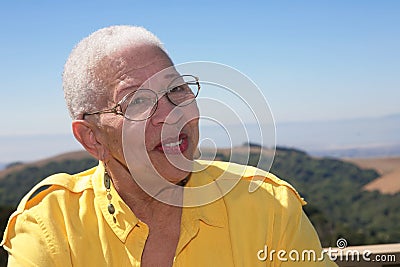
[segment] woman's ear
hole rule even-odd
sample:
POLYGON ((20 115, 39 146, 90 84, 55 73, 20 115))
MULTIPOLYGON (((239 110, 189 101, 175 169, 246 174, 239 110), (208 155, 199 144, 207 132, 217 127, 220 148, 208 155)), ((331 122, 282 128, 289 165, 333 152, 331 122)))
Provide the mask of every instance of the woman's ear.
POLYGON ((75 137, 82 145, 85 149, 87 151, 98 160, 104 161, 105 157, 105 146, 99 141, 98 134, 98 130, 96 126, 84 120, 74 120, 72 123, 72 130, 75 137))

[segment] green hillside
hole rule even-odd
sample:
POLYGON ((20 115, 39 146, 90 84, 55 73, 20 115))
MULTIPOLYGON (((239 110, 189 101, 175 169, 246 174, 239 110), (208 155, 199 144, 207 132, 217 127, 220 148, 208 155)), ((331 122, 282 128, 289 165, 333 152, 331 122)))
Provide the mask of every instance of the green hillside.
MULTIPOLYGON (((271 172, 292 184, 309 204, 304 208, 318 232, 323 246, 335 246, 337 238, 343 237, 352 245, 400 242, 400 193, 393 195, 383 195, 377 192, 367 192, 362 190, 363 186, 379 176, 374 170, 363 170, 350 163, 328 158, 314 158, 301 151, 292 149, 278 148, 275 157, 271 172)), ((15 170, 0 174, 0 208, 1 212, 0 225, 1 230, 5 228, 6 219, 22 197, 32 186, 43 178, 58 172, 75 173, 96 165, 97 161, 90 157, 78 158, 80 159, 69 158, 62 160, 48 162, 39 166, 32 165, 28 166, 19 166, 15 170)), ((249 159, 249 165, 257 165, 260 151, 268 151, 253 147, 249 159)), ((229 155, 224 149, 217 152, 218 159, 229 160, 229 155)), ((268 163, 263 163, 261 167, 268 168, 268 163)), ((0 265, 4 259, 0 259, 0 265)))
MULTIPOLYGON (((277 148, 273 164, 270 171, 293 185, 305 199, 308 203, 304 209, 317 230, 324 247, 335 246, 337 238, 345 238, 349 245, 358 245, 392 243, 400 243, 400 197, 400 193, 393 195, 384 195, 377 192, 362 191, 362 187, 380 176, 373 170, 363 170, 353 164, 332 158, 314 158, 301 151, 295 149, 277 148)), ((259 150, 253 148, 247 163, 256 167, 259 159, 259 150)), ((230 155, 225 152, 216 154, 223 160, 228 160, 230 155)), ((268 168, 269 162, 262 163, 258 166, 264 169, 268 168)), ((267 149, 263 153, 269 153, 267 149)))
POLYGON ((362 187, 379 176, 374 170, 363 170, 352 164, 338 160, 326 158, 318 159, 313 158, 304 153, 288 150, 278 150, 271 171, 292 184, 309 203, 304 209, 309 213, 310 219, 316 227, 324 246, 334 246, 339 237, 345 238, 350 245, 375 244, 400 242, 400 197, 400 193, 393 195, 384 195, 377 192, 362 191, 362 187))
POLYGON ((57 161, 51 161, 41 166, 29 165, 25 167, 21 166, 15 166, 21 168, 14 168, 18 170, 6 173, 3 177, 0 177, 0 206, 9 206, 16 207, 20 200, 33 186, 44 178, 53 174, 62 172, 69 173, 76 173, 97 165, 97 161, 89 156, 85 158, 73 159, 74 158, 57 161))

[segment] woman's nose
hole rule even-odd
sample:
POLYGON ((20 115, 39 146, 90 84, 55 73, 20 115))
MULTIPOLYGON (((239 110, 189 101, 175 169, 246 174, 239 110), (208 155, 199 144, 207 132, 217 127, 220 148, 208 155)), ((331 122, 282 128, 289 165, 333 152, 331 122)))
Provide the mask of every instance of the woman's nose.
POLYGON ((157 104, 157 108, 155 112, 151 118, 152 122, 154 125, 162 123, 167 124, 175 124, 182 118, 183 114, 183 112, 181 108, 177 106, 170 102, 166 95, 165 94, 159 97, 157 104))

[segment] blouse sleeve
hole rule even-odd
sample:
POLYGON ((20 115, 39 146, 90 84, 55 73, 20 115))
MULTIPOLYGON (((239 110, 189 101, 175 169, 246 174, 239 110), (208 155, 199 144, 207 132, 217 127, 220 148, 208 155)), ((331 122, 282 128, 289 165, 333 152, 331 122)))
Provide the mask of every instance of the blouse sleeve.
POLYGON ((278 260, 277 266, 285 267, 289 266, 320 267, 332 267, 337 266, 322 249, 320 241, 316 231, 312 224, 304 212, 302 207, 306 202, 299 202, 297 197, 293 194, 286 192, 285 191, 283 203, 286 203, 283 214, 280 229, 282 230, 280 243, 283 250, 282 255, 282 260, 278 260))
POLYGON ((38 266, 42 267, 53 266, 68 266, 69 258, 63 257, 59 250, 59 246, 56 243, 53 236, 49 232, 38 214, 33 210, 26 210, 19 214, 13 216, 10 220, 4 236, 3 246, 9 255, 8 260, 8 266, 38 266))

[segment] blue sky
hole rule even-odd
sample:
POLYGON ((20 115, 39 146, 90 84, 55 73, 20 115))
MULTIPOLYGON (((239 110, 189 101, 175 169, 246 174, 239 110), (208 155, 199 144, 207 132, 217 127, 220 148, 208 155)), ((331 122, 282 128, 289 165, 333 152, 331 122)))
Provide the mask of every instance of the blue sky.
POLYGON ((365 117, 377 117, 400 112, 400 2, 395 0, 355 1, 341 0, 323 1, 228 1, 88 1, 15 1, 2 1, 0 9, 1 40, 0 45, 0 87, 2 103, 0 109, 4 123, 0 130, 0 139, 10 140, 10 136, 70 134, 70 120, 64 104, 61 82, 61 75, 64 63, 73 46, 81 39, 99 28, 115 24, 130 24, 143 26, 154 32, 164 43, 176 63, 198 60, 213 61, 229 65, 248 75, 261 89, 268 100, 277 122, 331 120, 365 117))

